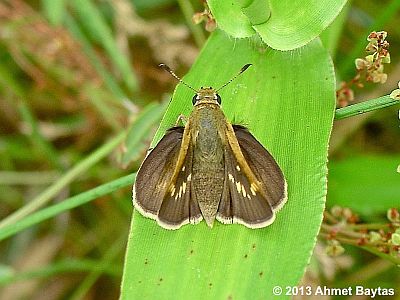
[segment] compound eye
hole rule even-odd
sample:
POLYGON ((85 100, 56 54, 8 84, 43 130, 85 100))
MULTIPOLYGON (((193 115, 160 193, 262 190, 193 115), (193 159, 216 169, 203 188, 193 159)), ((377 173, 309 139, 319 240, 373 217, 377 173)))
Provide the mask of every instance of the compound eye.
POLYGON ((221 98, 217 93, 216 95, 216 100, 218 104, 221 104, 221 98))
POLYGON ((192 99, 192 104, 195 105, 198 99, 198 95, 194 95, 192 99))

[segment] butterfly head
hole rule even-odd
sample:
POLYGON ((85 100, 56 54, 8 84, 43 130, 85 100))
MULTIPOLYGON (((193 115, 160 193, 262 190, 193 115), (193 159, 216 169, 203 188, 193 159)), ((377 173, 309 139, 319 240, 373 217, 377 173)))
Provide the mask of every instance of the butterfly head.
POLYGON ((165 64, 160 64, 159 66, 168 72, 181 83, 192 90, 196 92, 196 93, 192 99, 193 106, 197 106, 201 104, 214 104, 220 106, 221 104, 221 99, 219 95, 218 96, 218 91, 224 88, 237 78, 241 74, 252 64, 245 64, 236 75, 218 89, 214 89, 211 87, 201 87, 198 91, 186 83, 178 76, 165 64))
POLYGON ((211 87, 201 87, 193 97, 192 100, 193 105, 196 106, 202 104, 213 104, 220 105, 221 103, 221 99, 216 90, 211 87))

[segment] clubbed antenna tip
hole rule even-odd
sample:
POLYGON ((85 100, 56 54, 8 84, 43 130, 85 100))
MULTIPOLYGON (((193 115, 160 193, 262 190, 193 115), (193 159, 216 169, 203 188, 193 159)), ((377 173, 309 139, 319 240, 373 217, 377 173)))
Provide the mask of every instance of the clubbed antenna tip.
POLYGON ((172 71, 170 68, 170 67, 163 63, 161 63, 158 65, 161 69, 162 68, 168 72, 171 73, 172 71))
POLYGON ((243 73, 245 71, 251 66, 253 65, 251 64, 247 64, 245 65, 241 68, 241 69, 239 74, 243 73))
POLYGON ((223 85, 215 91, 217 92, 219 91, 228 85, 233 81, 240 75, 249 68, 252 64, 248 64, 244 65, 236 75, 223 85))

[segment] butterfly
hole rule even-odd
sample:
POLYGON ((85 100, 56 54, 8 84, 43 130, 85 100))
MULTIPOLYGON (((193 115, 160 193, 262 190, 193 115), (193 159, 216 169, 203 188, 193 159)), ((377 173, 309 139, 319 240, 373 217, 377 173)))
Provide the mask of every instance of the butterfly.
POLYGON ((240 72, 220 88, 204 87, 196 90, 181 80, 167 65, 159 65, 182 83, 196 92, 192 100, 194 108, 185 125, 170 128, 156 146, 147 156, 139 168, 133 190, 133 205, 144 216, 156 220, 159 225, 167 229, 177 229, 188 223, 196 224, 204 219, 209 227, 213 226, 215 219, 224 224, 241 224, 250 228, 261 228, 269 225, 275 220, 275 214, 287 201, 287 185, 283 172, 273 157, 244 126, 230 124, 221 108, 221 99, 218 92, 246 70, 251 64, 244 65, 240 72))

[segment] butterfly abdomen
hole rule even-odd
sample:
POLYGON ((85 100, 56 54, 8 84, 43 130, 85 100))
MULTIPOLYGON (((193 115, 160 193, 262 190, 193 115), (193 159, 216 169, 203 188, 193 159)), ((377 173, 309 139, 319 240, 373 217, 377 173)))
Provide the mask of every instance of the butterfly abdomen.
POLYGON ((218 120, 214 115, 220 107, 208 106, 195 110, 194 114, 197 114, 197 122, 193 123, 191 130, 194 144, 193 153, 193 180, 192 182, 194 195, 198 202, 203 216, 209 226, 212 226, 219 204, 224 185, 224 151, 223 142, 220 135, 218 120))

